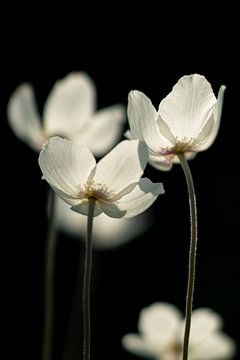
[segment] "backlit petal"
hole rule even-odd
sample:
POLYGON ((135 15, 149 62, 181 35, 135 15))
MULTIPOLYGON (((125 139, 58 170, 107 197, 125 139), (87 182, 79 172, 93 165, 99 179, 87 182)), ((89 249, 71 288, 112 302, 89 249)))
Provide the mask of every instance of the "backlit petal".
POLYGON ((149 350, 145 342, 141 337, 136 334, 128 334, 122 338, 122 344, 125 349, 135 354, 145 357, 149 358, 153 358, 155 354, 149 350))
POLYGON ((125 212, 124 217, 129 218, 133 217, 143 212, 152 205, 152 203, 156 200, 159 195, 164 193, 164 191, 162 183, 152 183, 148 178, 142 178, 132 191, 128 194, 119 199, 117 202, 118 207, 125 212))
MULTIPOLYGON (((73 211, 76 213, 80 213, 79 214, 80 217, 80 214, 85 215, 87 216, 88 214, 89 208, 89 204, 87 200, 84 200, 72 206, 71 209, 73 211)), ((102 213, 102 210, 99 205, 97 201, 95 203, 93 217, 97 216, 102 213)))
POLYGON ((172 170, 171 169, 173 164, 172 163, 166 156, 158 155, 155 156, 155 155, 150 154, 149 157, 149 163, 155 168, 159 170, 166 171, 172 170))
POLYGON ((201 133, 200 135, 199 133, 198 139, 197 139, 200 145, 199 147, 200 151, 201 151, 205 150, 211 146, 215 139, 218 133, 220 125, 222 110, 223 105, 224 93, 226 88, 225 86, 221 86, 218 95, 217 102, 214 109, 211 119, 209 121, 215 122, 214 123, 210 132, 209 130, 207 136, 204 137, 202 134, 204 130, 204 128, 201 133))
POLYGON ((193 347, 193 356, 194 354, 193 360, 221 360, 232 359, 236 351, 236 347, 232 339, 226 335, 222 333, 214 332, 204 339, 204 341, 193 347))
MULTIPOLYGON (((102 249, 110 249, 119 246, 124 243, 131 240, 140 235, 148 228, 151 226, 151 215, 147 212, 131 219, 118 219, 112 218, 102 213, 94 219, 93 234, 93 244, 95 248, 102 249)), ((55 209, 57 228, 72 236, 85 239, 87 221, 87 217, 71 210, 68 204, 58 197, 57 196, 55 209)))
POLYGON ((144 143, 137 140, 125 140, 120 143, 97 164, 96 172, 94 176, 94 182, 96 183, 105 184, 108 190, 110 190, 116 195, 122 191, 126 187, 133 183, 138 182, 146 166, 148 159, 148 151, 146 146, 144 143))
POLYGON ((94 158, 90 151, 85 147, 77 145, 70 141, 57 137, 53 137, 48 140, 45 145, 39 156, 39 164, 45 178, 50 185, 58 189, 67 196, 76 197, 81 189, 79 188, 85 185, 96 163, 94 158))
POLYGON ((79 133, 73 140, 81 144, 87 146, 96 156, 100 156, 104 154, 108 151, 115 145, 122 135, 125 117, 125 110, 123 106, 119 105, 116 105, 111 107, 103 109, 99 111, 92 115, 87 124, 79 133))
POLYGON ((166 98, 162 100, 159 106, 159 114, 171 130, 172 134, 180 140, 185 139, 191 139, 197 136, 206 122, 210 117, 212 112, 213 112, 216 99, 210 84, 203 75, 193 74, 195 75, 184 76, 180 79, 166 98))
POLYGON ((89 118, 95 110, 95 102, 96 92, 95 87, 91 79, 84 73, 78 72, 70 74, 61 80, 57 81, 47 99, 44 110, 44 128, 48 136, 48 137, 56 135, 62 136, 71 139, 77 131, 84 127, 89 118))
POLYGON ((151 150, 153 152, 158 152, 162 148, 170 146, 171 144, 159 131, 156 121, 157 121, 158 115, 156 110, 152 104, 150 99, 140 91, 135 90, 130 92, 128 100, 128 115, 131 134, 132 138, 140 139, 141 140, 143 139, 151 150))
POLYGON ((204 339, 208 337, 213 332, 221 328, 222 324, 222 320, 221 317, 210 309, 205 308, 201 308, 201 309, 194 310, 192 314, 191 335, 191 343, 195 343, 200 342, 204 339))
POLYGON ((165 339, 165 341, 170 341, 175 339, 176 332, 182 317, 182 315, 176 307, 172 305, 165 303, 155 303, 145 308, 141 311, 140 315, 138 327, 140 332, 146 336, 153 336, 155 335, 161 338, 165 339))
POLYGON ((43 144, 45 140, 41 126, 40 120, 36 106, 33 90, 30 84, 21 84, 15 91, 11 97, 9 101, 7 110, 9 122, 11 127, 14 132, 21 140, 25 142, 36 151, 40 151, 43 144))

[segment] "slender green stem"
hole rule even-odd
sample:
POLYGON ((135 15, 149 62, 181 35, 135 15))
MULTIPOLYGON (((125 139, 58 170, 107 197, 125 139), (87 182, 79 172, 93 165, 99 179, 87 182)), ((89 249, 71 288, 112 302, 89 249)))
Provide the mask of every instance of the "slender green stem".
POLYGON ((190 335, 191 322, 192 308, 194 288, 195 278, 196 257, 197 243, 197 214, 196 199, 195 194, 194 185, 191 173, 187 160, 185 158, 184 153, 179 153, 178 155, 185 177, 187 185, 188 190, 190 213, 191 231, 191 235, 189 257, 188 282, 187 289, 186 301, 185 320, 185 328, 183 344, 183 360, 187 360, 188 358, 189 339, 190 335))
POLYGON ((90 360, 91 333, 90 310, 90 298, 91 280, 92 258, 92 236, 93 222, 93 218, 95 203, 95 198, 89 198, 88 216, 87 225, 85 256, 84 268, 83 289, 83 348, 83 360, 90 360))
POLYGON ((43 360, 50 360, 52 357, 52 338, 54 318, 54 310, 53 312, 54 304, 54 277, 55 255, 56 240, 55 217, 55 204, 56 196, 53 190, 49 188, 49 202, 48 204, 49 218, 45 259, 45 305, 43 341, 43 347, 42 356, 43 360))

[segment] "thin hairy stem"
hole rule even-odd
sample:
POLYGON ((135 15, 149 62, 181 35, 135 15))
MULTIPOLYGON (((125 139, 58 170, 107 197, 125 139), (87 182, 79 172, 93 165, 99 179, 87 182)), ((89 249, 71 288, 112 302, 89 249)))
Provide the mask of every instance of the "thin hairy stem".
POLYGON ((56 240, 55 217, 55 204, 56 196, 53 190, 49 189, 49 201, 48 205, 49 217, 46 248, 45 259, 45 304, 43 341, 43 345, 42 356, 43 360, 51 360, 52 356, 52 340, 53 334, 54 312, 54 277, 55 255, 56 240))
POLYGON ((90 304, 91 275, 92 263, 92 240, 93 218, 95 203, 95 199, 90 197, 89 201, 88 216, 87 224, 86 243, 84 268, 83 289, 83 348, 83 360, 90 360, 91 333, 90 304))
POLYGON ((193 299, 195 279, 196 256, 197 244, 197 214, 196 199, 193 181, 190 169, 183 153, 179 153, 178 155, 185 177, 187 185, 188 190, 190 213, 191 231, 191 235, 189 255, 188 281, 187 290, 186 300, 185 319, 185 328, 183 344, 183 360, 188 360, 189 343, 191 324, 191 320, 193 299))

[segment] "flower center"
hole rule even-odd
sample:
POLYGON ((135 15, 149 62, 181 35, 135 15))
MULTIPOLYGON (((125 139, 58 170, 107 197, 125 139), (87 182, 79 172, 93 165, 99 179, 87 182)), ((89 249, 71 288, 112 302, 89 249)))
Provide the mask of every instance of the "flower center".
POLYGON ((163 155, 170 155, 182 153, 193 152, 197 151, 197 147, 195 145, 195 139, 191 138, 185 138, 184 136, 184 138, 180 140, 177 138, 176 137, 176 142, 174 146, 167 148, 161 149, 160 154, 163 155))
POLYGON ((108 201, 112 200, 111 199, 115 194, 111 191, 108 190, 106 184, 96 183, 94 181, 90 181, 90 182, 84 185, 79 187, 78 198, 84 200, 86 200, 90 198, 93 198, 97 200, 108 201))

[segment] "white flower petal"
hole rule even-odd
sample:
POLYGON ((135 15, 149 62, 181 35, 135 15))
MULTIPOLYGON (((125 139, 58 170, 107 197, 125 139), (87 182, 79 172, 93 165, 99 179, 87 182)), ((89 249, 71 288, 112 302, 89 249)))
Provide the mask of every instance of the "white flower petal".
POLYGON ((164 341, 170 341, 175 340, 176 331, 177 331, 182 315, 176 307, 167 303, 162 303, 158 302, 160 303, 155 303, 150 306, 143 309, 140 314, 139 322, 138 326, 140 332, 146 336, 155 336, 164 339, 164 341))
POLYGON ((116 203, 120 210, 124 211, 124 217, 129 218, 133 217, 143 212, 152 205, 152 203, 156 200, 159 195, 164 193, 164 191, 162 183, 152 183, 148 178, 142 178, 132 191, 128 194, 119 199, 116 203))
MULTIPOLYGON (((213 122, 214 120, 214 125, 213 125, 211 130, 212 131, 208 130, 208 136, 204 137, 201 133, 197 139, 200 144, 199 149, 200 147, 200 151, 203 151, 210 147, 214 141, 218 133, 220 125, 222 110, 223 105, 224 93, 226 88, 225 86, 221 86, 219 90, 217 101, 216 105, 215 106, 214 111, 212 115, 210 120, 213 122), (201 135, 202 135, 202 139, 201 140, 201 135)), ((203 128, 202 133, 204 130, 203 128)))
POLYGON ((96 156, 100 156, 104 154, 116 144, 122 134, 124 124, 125 114, 125 110, 123 106, 119 105, 115 105, 101 110, 95 113, 89 120, 85 127, 79 133, 75 138, 74 136, 74 141, 87 146, 96 156))
POLYGON ((211 333, 221 328, 222 324, 222 320, 221 317, 210 309, 205 308, 201 308, 193 311, 192 315, 191 332, 190 340, 192 344, 197 343, 208 337, 211 333))
MULTIPOLYGON (((103 213, 98 216, 94 219, 93 234, 93 244, 96 249, 110 249, 121 245, 139 236, 151 226, 151 215, 147 212, 131 219, 119 219, 111 218, 103 213)), ((61 198, 57 197, 55 207, 56 221, 56 225, 58 229, 72 236, 77 237, 85 238, 87 222, 87 217, 76 213, 70 209, 69 205, 64 202, 61 198)))
POLYGON ((128 115, 131 134, 132 138, 144 140, 153 153, 158 153, 160 149, 171 146, 171 143, 160 133, 156 123, 158 115, 156 110, 152 104, 150 99, 146 95, 139 91, 136 90, 129 93, 128 104, 128 115))
POLYGON ((95 87, 91 79, 84 73, 78 72, 80 73, 71 73, 63 79, 56 82, 46 102, 44 110, 44 128, 49 138, 50 136, 59 135, 68 138, 72 138, 73 135, 83 127, 95 109, 95 102, 96 92, 95 87))
POLYGON ((38 113, 36 106, 33 90, 30 84, 21 84, 15 91, 11 97, 9 101, 7 110, 9 122, 12 129, 17 136, 35 150, 40 151, 43 144, 45 140, 41 127, 40 119, 38 113))
MULTIPOLYGON (((57 189, 68 197, 77 197, 80 190, 80 186, 84 186, 88 179, 96 164, 94 157, 86 147, 77 145, 70 141, 57 137, 53 137, 48 140, 40 154, 39 159, 39 164, 43 174, 44 178, 48 181, 50 185, 57 189)), ((75 206, 75 200, 74 203, 68 202, 75 206)), ((57 194, 61 196, 61 192, 57 194)))
MULTIPOLYGON (((71 207, 71 210, 77 213, 84 215, 88 215, 89 207, 89 202, 86 200, 82 200, 84 201, 79 202, 71 207)), ((99 205, 98 201, 95 202, 95 203, 93 216, 95 217, 102 213, 102 210, 99 205)))
POLYGON ((123 218, 126 214, 126 210, 122 210, 118 205, 118 204, 111 202, 106 202, 101 201, 99 204, 103 212, 108 216, 112 218, 123 218))
POLYGON ((215 332, 211 334, 200 343, 192 348, 192 352, 194 356, 192 360, 222 360, 231 359, 234 355, 236 351, 236 347, 232 339, 226 335, 222 333, 215 332))
POLYGON ((125 335, 122 339, 122 344, 124 348, 134 354, 149 358, 153 358, 155 354, 149 350, 146 344, 142 338, 136 334, 127 334, 129 335, 125 335))
POLYGON ((105 157, 101 159, 97 165, 96 171, 94 177, 94 182, 106 185, 107 189, 113 191, 116 195, 122 191, 126 187, 133 183, 138 182, 146 166, 148 159, 148 151, 146 145, 142 142, 135 140, 126 140, 121 142, 109 153, 105 157))
POLYGON ((171 169, 173 164, 172 163, 168 158, 168 157, 160 155, 156 155, 149 154, 149 163, 155 168, 159 170, 166 171, 172 170, 171 169))
POLYGON ((195 75, 183 76, 173 88, 172 92, 164 99, 162 101, 159 106, 159 114, 161 117, 167 124, 171 130, 172 134, 180 140, 188 138, 186 139, 196 138, 199 133, 206 122, 210 117, 216 103, 216 99, 210 84, 203 75, 193 74, 195 75))

